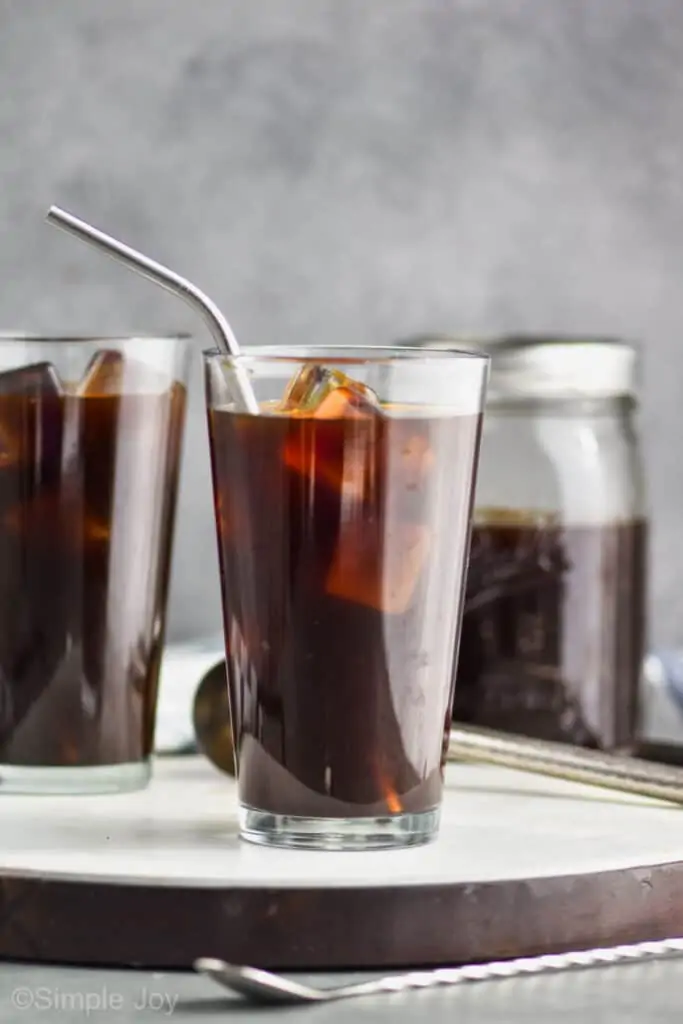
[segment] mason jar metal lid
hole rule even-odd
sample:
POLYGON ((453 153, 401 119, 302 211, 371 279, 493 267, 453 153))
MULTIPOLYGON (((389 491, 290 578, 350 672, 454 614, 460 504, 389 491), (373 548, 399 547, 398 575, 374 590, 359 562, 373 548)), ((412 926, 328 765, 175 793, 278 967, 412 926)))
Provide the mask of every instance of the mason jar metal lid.
POLYGON ((552 398, 615 397, 635 394, 638 386, 638 349, 626 340, 604 337, 549 335, 510 335, 486 338, 439 335, 435 334, 403 339, 399 344, 437 348, 464 347, 486 352, 492 357, 488 395, 488 401, 505 398, 552 398))

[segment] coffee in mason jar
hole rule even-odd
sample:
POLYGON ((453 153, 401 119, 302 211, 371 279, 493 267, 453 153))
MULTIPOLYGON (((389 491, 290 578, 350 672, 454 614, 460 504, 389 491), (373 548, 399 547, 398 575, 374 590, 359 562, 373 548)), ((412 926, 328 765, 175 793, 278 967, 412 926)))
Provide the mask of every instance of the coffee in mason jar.
MULTIPOLYGON (((623 341, 610 339, 518 336, 474 343, 493 357, 483 431, 454 703, 455 721, 601 749, 631 751, 638 733, 640 677, 646 639, 648 525, 636 417, 637 350, 623 341)), ((424 339, 423 344, 448 347, 449 339, 424 339)))

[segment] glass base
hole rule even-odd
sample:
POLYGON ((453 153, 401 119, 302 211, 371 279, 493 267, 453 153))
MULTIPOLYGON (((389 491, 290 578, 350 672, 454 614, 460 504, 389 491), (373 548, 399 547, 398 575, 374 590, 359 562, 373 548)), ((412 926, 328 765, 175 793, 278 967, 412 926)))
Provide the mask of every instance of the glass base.
POLYGON ((145 761, 112 765, 78 767, 9 765, 0 763, 0 794, 49 795, 79 795, 119 793, 144 789, 151 779, 151 760, 145 761))
POLYGON ((315 818, 273 814, 240 804, 239 819, 241 837, 246 841, 267 846, 336 851, 355 851, 410 847, 424 844, 436 838, 439 826, 440 808, 418 813, 407 813, 381 817, 345 818, 315 818))

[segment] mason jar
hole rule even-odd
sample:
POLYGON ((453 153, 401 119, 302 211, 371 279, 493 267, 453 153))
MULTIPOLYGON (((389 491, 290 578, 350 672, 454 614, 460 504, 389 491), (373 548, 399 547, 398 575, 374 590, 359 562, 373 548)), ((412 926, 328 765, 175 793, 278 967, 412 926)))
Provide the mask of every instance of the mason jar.
MULTIPOLYGON (((492 358, 488 400, 484 419, 461 641, 455 691, 454 716, 457 721, 586 746, 628 752, 634 750, 639 724, 639 685, 646 641, 647 570, 647 522, 644 480, 637 427, 638 352, 631 344, 615 339, 518 336, 463 343, 487 351, 492 358)), ((440 347, 463 346, 462 339, 422 337, 405 343, 440 347)))

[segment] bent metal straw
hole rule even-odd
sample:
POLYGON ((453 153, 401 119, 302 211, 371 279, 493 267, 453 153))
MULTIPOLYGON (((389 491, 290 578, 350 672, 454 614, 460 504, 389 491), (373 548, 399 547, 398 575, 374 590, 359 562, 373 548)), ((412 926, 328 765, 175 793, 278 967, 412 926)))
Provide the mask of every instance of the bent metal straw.
MULTIPOLYGON (((48 222, 71 234, 109 256, 135 272, 184 300, 204 318, 218 346, 226 355, 235 357, 240 355, 240 348, 229 324, 214 302, 195 285, 173 271, 55 205, 49 208, 46 218, 48 222)), ((234 365, 239 403, 244 411, 258 414, 259 406, 245 372, 241 366, 234 365)))

